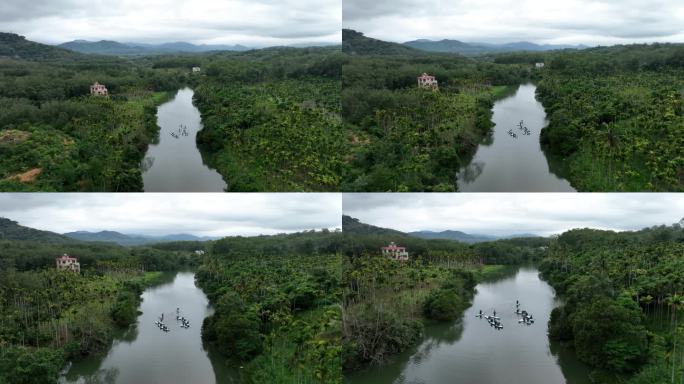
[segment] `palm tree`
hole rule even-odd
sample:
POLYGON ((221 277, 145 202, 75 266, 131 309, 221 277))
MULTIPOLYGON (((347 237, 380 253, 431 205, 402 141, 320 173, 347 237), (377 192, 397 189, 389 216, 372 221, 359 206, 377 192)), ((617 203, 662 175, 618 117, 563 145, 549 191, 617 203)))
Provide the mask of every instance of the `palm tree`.
POLYGON ((673 310, 674 322, 674 331, 672 359, 672 363, 671 384, 674 384, 675 372, 676 351, 677 337, 678 339, 677 330, 677 311, 684 309, 684 295, 679 295, 675 293, 668 298, 668 303, 673 310))

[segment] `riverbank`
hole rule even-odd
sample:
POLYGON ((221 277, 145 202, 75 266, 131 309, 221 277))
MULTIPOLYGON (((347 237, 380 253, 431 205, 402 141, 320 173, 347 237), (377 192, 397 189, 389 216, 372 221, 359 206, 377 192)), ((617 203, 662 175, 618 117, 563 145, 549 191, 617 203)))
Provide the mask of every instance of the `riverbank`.
POLYGON ((206 165, 196 139, 203 130, 202 118, 199 111, 193 101, 194 90, 185 87, 170 95, 167 101, 158 106, 154 124, 158 128, 157 139, 147 148, 144 158, 141 162, 142 176, 145 192, 223 192, 226 188, 226 184, 221 175, 206 165))
POLYGON ((475 288, 475 294, 471 304, 463 314, 452 320, 440 322, 426 322, 421 337, 407 349, 388 358, 384 364, 367 366, 346 375, 345 382, 357 384, 391 384, 403 382, 426 382, 438 384, 450 384, 456 376, 464 382, 485 382, 495 384, 522 382, 534 384, 589 384, 588 371, 569 351, 557 345, 549 346, 546 326, 551 310, 557 305, 552 288, 539 279, 536 268, 522 267, 512 270, 508 267, 494 266, 481 275, 483 279, 475 288), (535 323, 528 325, 518 323, 519 317, 514 311, 516 300, 534 316, 535 323), (504 328, 498 330, 489 325, 487 321, 476 316, 480 310, 489 315, 495 310, 504 328))
MULTIPOLYGON (((141 294, 146 287, 159 283, 163 275, 161 272, 131 273, 121 271, 109 274, 102 274, 85 271, 79 274, 47 270, 31 272, 15 272, 15 276, 5 276, 4 286, 11 291, 13 279, 33 280, 42 287, 39 291, 24 291, 17 294, 16 299, 25 304, 19 306, 27 317, 15 319, 11 312, 7 314, 5 326, 0 332, 0 378, 12 383, 55 382, 61 370, 71 361, 77 361, 102 354, 110 348, 117 333, 136 321, 141 294), (51 306, 53 315, 40 309, 46 305, 51 306), (18 330, 11 327, 14 322, 21 326, 18 330)), ((4 291, 5 296, 10 291, 4 291)))

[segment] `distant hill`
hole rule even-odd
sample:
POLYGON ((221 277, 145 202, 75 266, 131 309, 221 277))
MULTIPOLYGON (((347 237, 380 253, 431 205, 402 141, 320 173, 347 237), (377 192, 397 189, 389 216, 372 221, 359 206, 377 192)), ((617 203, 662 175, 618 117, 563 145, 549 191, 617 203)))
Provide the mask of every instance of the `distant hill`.
POLYGON ((160 44, 130 43, 123 43, 105 40, 94 42, 83 40, 76 40, 61 44, 58 46, 75 52, 92 54, 123 56, 150 55, 182 53, 199 53, 213 51, 245 51, 250 48, 240 45, 196 45, 185 42, 176 42, 160 44))
POLYGON ((9 57, 19 59, 38 61, 80 58, 82 55, 63 48, 38 43, 27 40, 25 37, 11 33, 4 33, 0 32, 0 57, 9 57))
POLYGON ((407 236, 407 234, 403 232, 391 229, 384 228, 371 225, 360 222, 359 219, 353 218, 347 215, 343 215, 342 220, 342 229, 343 233, 365 234, 368 235, 379 235, 402 236, 407 236))
POLYGON ((403 45, 429 52, 457 53, 466 55, 470 55, 488 53, 493 53, 533 51, 544 51, 568 49, 584 49, 588 47, 581 45, 541 45, 529 42, 515 42, 502 44, 480 43, 467 43, 456 40, 445 39, 436 41, 425 39, 421 39, 403 43, 403 45))
POLYGON ((342 42, 342 49, 344 53, 359 55, 412 55, 421 54, 422 51, 401 44, 382 41, 364 36, 363 33, 348 29, 343 29, 342 42))
POLYGON ((429 231, 424 231, 408 232, 409 235, 426 239, 445 239, 454 240, 470 244, 507 239, 522 238, 530 238, 539 237, 538 235, 532 234, 519 234, 507 236, 481 235, 475 235, 453 230, 447 230, 439 232, 429 231))
POLYGON ((17 222, 4 218, 0 218, 0 240, 12 240, 35 241, 50 243, 71 243, 75 242, 73 239, 53 232, 39 230, 19 225, 17 222))
POLYGON ((150 244, 166 242, 187 241, 205 241, 217 239, 213 237, 199 237, 188 234, 176 234, 161 236, 150 236, 130 234, 124 234, 114 231, 103 231, 97 232, 77 231, 73 232, 65 233, 64 236, 82 241, 91 242, 109 242, 116 243, 121 245, 130 246, 150 244))
POLYGON ((493 241, 499 239, 495 236, 485 235, 473 235, 469 234, 459 231, 449 230, 440 232, 424 231, 408 232, 409 235, 425 239, 445 239, 454 240, 470 244, 481 242, 493 241))

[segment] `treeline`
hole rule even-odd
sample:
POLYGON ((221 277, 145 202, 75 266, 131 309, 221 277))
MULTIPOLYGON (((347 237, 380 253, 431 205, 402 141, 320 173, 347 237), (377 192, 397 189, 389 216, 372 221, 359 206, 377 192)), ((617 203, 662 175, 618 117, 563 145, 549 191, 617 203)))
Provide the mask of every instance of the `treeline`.
POLYGON ((469 245, 451 240, 428 240, 393 232, 381 233, 382 228, 367 228, 354 220, 356 230, 370 233, 344 233, 345 245, 342 251, 345 256, 343 267, 344 288, 343 327, 343 369, 350 371, 360 369, 369 364, 381 364, 392 356, 405 350, 416 343, 421 336, 425 321, 448 321, 457 318, 470 304, 477 280, 502 273, 505 269, 501 265, 519 265, 532 262, 538 262, 545 253, 550 240, 541 238, 522 238, 469 245), (389 244, 390 240, 407 249, 410 259, 405 262, 396 261, 381 255, 381 247, 389 244))
POLYGON ((346 152, 340 117, 340 91, 341 57, 339 47, 302 49, 276 48, 240 53, 221 54, 209 57, 205 64, 206 70, 195 90, 195 101, 202 114, 204 128, 198 135, 198 142, 208 155, 209 163, 219 171, 228 182, 228 189, 235 191, 338 191, 342 172, 343 157, 346 152))
POLYGON ((578 358, 600 370, 593 374, 606 380, 617 377, 630 383, 676 383, 684 377, 684 332, 681 321, 684 304, 684 258, 684 230, 678 225, 668 227, 657 227, 635 232, 616 232, 585 229, 566 232, 552 242, 549 251, 540 268, 543 275, 563 298, 563 305, 553 310, 549 324, 549 337, 573 344, 578 358))
POLYGON ((504 85, 516 85, 534 75, 529 65, 497 64, 488 60, 479 60, 452 55, 421 52, 404 46, 369 39, 351 31, 345 31, 342 85, 342 113, 347 140, 352 144, 343 178, 342 189, 348 191, 455 191, 457 187, 455 175, 474 153, 477 146, 487 135, 492 127, 491 112, 494 98, 505 90, 504 85), (439 82, 440 92, 417 89, 417 79, 423 72, 437 77, 439 82))
POLYGON ((199 264, 199 257, 192 252, 203 247, 199 244, 192 244, 192 251, 181 243, 164 244, 160 249, 145 246, 129 248, 110 243, 80 242, 47 232, 11 225, 15 230, 2 232, 8 237, 17 236, 28 240, 0 240, 0 343, 0 383, 54 383, 67 361, 106 352, 110 346, 117 328, 127 327, 137 319, 141 293, 146 286, 154 283, 160 277, 161 272, 193 267, 199 264), (77 257, 81 268, 81 273, 56 270, 55 258, 64 253, 77 257))
POLYGON ((684 139, 681 134, 684 124, 684 45, 652 44, 589 49, 575 52, 567 51, 546 54, 547 64, 537 90, 538 96, 550 118, 550 125, 542 131, 542 142, 553 151, 565 157, 567 178, 580 190, 593 191, 681 191, 684 187, 684 139))
POLYGON ((341 259, 333 250, 339 241, 340 233, 308 232, 299 234, 249 238, 228 238, 217 241, 197 272, 197 282, 207 295, 215 310, 213 315, 205 319, 201 330, 204 341, 218 346, 227 359, 245 366, 241 373, 245 383, 342 383, 340 358, 341 350, 340 332, 341 324, 340 302, 341 298, 341 259))

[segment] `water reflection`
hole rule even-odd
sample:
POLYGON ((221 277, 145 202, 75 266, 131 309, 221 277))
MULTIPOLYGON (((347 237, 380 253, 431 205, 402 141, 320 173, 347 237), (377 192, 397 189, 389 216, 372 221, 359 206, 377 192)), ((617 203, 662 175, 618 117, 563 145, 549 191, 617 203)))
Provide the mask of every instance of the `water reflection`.
POLYGON ((494 103, 492 120, 495 125, 491 137, 480 145, 471 162, 462 168, 457 176, 459 190, 465 192, 477 192, 498 191, 502 192, 567 191, 575 191, 568 182, 557 175, 555 164, 549 161, 540 145, 539 139, 541 130, 547 125, 546 114, 542 105, 535 98, 536 87, 531 84, 526 84, 514 89, 515 93, 494 103))
POLYGON ((464 314, 462 318, 454 322, 427 325, 423 339, 417 346, 395 357, 385 365, 346 375, 345 383, 368 384, 428 383, 432 384, 473 383, 503 384, 512 383, 541 384, 565 383, 580 384, 588 383, 588 369, 573 356, 572 351, 556 346, 553 350, 547 335, 547 325, 551 310, 557 305, 552 288, 539 279, 537 269, 525 267, 506 271, 501 276, 479 284, 472 305, 464 314), (474 316, 481 310, 491 314, 495 309, 505 327, 501 330, 494 330, 486 320, 474 316), (521 308, 531 313, 536 320, 533 325, 518 324, 519 317, 515 312, 515 300, 520 300, 521 308))
POLYGON ((148 151, 140 165, 143 173, 144 191, 149 192, 223 192, 227 186, 220 174, 206 165, 196 144, 196 134, 202 127, 200 111, 193 105, 193 92, 190 88, 180 89, 172 100, 158 107, 157 123, 160 128, 158 142, 150 145, 148 151))

